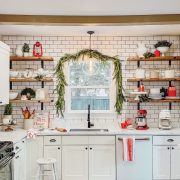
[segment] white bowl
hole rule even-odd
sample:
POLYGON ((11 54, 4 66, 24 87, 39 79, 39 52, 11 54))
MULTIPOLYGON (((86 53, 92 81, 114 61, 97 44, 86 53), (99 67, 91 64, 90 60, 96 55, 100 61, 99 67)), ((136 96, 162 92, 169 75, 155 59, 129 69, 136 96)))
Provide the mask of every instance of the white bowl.
POLYGON ((162 54, 162 56, 166 56, 163 54, 166 53, 169 49, 169 47, 158 47, 157 50, 159 50, 162 54))
POLYGON ((9 95, 9 99, 12 100, 16 99, 18 95, 18 92, 10 92, 9 95))

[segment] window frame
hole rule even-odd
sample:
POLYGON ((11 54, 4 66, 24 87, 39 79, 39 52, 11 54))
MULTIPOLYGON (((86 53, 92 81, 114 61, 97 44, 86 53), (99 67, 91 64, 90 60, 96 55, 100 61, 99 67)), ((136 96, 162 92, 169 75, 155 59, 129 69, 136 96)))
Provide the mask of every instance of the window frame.
MULTIPOLYGON (((111 82, 109 86, 109 94, 110 108, 109 110, 91 110, 91 113, 101 116, 106 116, 107 114, 111 116, 111 113, 114 117, 115 111, 116 93, 116 83, 114 78, 113 77, 114 70, 114 66, 112 62, 110 60, 111 66, 111 82)), ((64 116, 69 116, 73 115, 73 117, 75 116, 87 114, 87 110, 71 110, 71 89, 75 87, 74 86, 70 88, 69 85, 67 85, 65 88, 65 109, 64 116)), ((70 74, 69 76, 70 71, 69 67, 70 67, 68 62, 64 64, 64 68, 65 76, 67 83, 68 84, 69 84, 70 80, 70 74)), ((91 86, 87 86, 87 88, 92 88, 90 87, 96 88, 100 88, 102 87, 91 86)), ((81 88, 81 86, 76 86, 77 88, 81 88)), ((107 88, 108 86, 101 86, 107 88)))

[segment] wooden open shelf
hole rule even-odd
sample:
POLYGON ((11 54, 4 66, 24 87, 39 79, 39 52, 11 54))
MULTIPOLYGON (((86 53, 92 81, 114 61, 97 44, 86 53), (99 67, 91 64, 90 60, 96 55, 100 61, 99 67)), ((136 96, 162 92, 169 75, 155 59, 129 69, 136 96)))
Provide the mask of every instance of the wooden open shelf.
POLYGON ((10 59, 10 61, 53 61, 53 58, 50 56, 35 57, 33 56, 22 57, 18 56, 11 56, 10 59))
MULTIPOLYGON (((173 103, 180 102, 180 99, 165 99, 163 100, 150 100, 147 102, 140 102, 143 103, 165 103, 163 102, 168 103, 173 103)), ((139 103, 139 101, 137 100, 128 100, 129 103, 139 103)))
POLYGON ((44 78, 40 80, 38 80, 34 78, 10 78, 10 82, 53 82, 53 79, 51 78, 44 78))
POLYGON ((157 57, 143 58, 138 57, 130 58, 126 59, 129 61, 148 61, 146 62, 151 61, 180 61, 180 56, 163 56, 165 57, 160 56, 162 57, 157 57))
POLYGON ((137 82, 140 81, 149 82, 153 81, 151 82, 156 81, 180 81, 180 77, 176 77, 174 78, 144 78, 146 79, 140 78, 135 78, 127 79, 128 82, 137 82))
POLYGON ((41 100, 22 100, 16 99, 14 100, 10 100, 11 103, 49 103, 54 101, 49 99, 41 100))

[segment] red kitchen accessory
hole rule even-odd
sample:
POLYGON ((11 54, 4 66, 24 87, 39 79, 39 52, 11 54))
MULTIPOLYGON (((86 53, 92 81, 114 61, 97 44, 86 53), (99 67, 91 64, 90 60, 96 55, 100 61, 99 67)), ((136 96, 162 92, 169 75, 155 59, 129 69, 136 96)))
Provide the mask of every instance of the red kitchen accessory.
POLYGON ((33 48, 33 56, 38 57, 42 57, 43 54, 42 45, 41 43, 37 41, 34 45, 33 48))
POLYGON ((140 92, 144 92, 144 90, 145 88, 143 83, 141 83, 140 87, 139 85, 139 90, 140 92))
POLYGON ((147 113, 147 110, 138 110, 137 112, 138 116, 146 117, 147 113))
POLYGON ((168 86, 168 96, 172 97, 176 97, 176 88, 174 86, 170 86, 169 88, 168 86))
POLYGON ((156 57, 160 57, 160 51, 159 50, 156 50, 155 49, 154 54, 156 57))

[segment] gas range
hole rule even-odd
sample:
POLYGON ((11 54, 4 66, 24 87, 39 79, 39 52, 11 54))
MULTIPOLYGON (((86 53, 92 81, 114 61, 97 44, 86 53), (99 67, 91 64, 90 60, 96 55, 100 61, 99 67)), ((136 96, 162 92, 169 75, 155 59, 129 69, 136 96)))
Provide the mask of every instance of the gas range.
POLYGON ((5 168, 7 164, 11 162, 11 161, 15 155, 13 146, 13 142, 9 141, 0 141, 0 170, 4 168, 4 166, 5 168))

